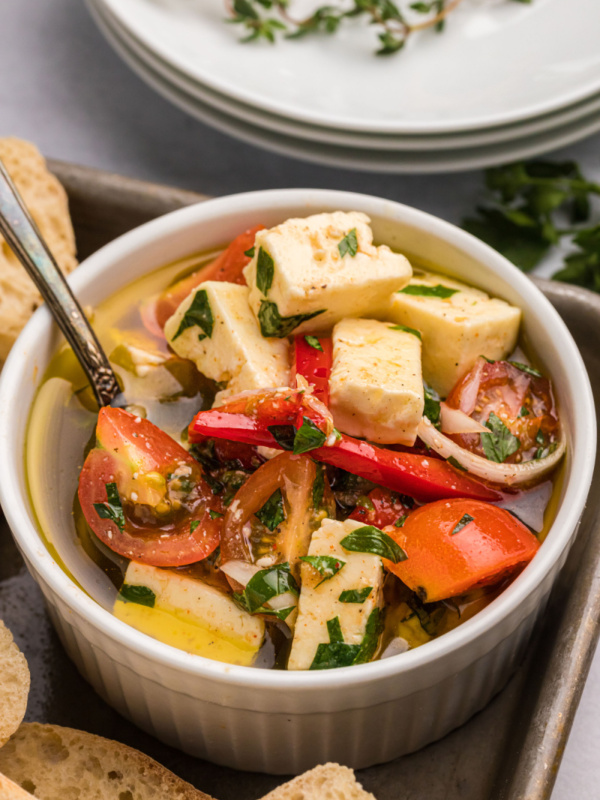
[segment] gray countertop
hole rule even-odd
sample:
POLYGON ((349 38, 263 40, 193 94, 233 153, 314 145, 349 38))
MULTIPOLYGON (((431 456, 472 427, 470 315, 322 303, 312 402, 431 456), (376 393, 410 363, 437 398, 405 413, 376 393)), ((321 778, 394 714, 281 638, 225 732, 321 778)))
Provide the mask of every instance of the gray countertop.
MULTIPOLYGON (((326 168, 274 155, 226 137, 187 116, 147 88, 114 54, 96 29, 81 0, 0 0, 0 136, 12 135, 34 141, 47 156, 214 195, 266 188, 305 186, 334 188, 369 193, 404 202, 456 222, 476 205, 482 186, 482 172, 469 172, 435 176, 392 176, 326 168)), ((553 800, 597 800, 600 779, 600 655, 596 655, 554 790, 553 800)), ((600 134, 551 156, 577 159, 588 176, 600 181, 600 134)), ((541 274, 550 274, 556 265, 551 261, 540 269, 541 274)))

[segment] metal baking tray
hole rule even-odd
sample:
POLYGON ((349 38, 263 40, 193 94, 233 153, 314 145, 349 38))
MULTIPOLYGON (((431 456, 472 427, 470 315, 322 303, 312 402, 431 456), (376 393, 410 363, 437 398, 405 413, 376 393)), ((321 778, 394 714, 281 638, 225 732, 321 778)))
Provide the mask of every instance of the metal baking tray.
MULTIPOLYGON (((488 707, 445 738, 416 753, 360 772, 359 781, 380 800, 541 800, 549 798, 599 635, 600 597, 600 470, 597 464, 593 486, 577 540, 554 591, 544 621, 519 670, 488 707)), ((33 680, 26 719, 76 727, 124 742, 149 754, 191 783, 220 800, 256 800, 282 781, 272 776, 238 772, 195 759, 170 748, 134 727, 100 699, 68 660, 46 614, 41 593, 27 572, 0 512, 0 617, 8 624, 29 662, 33 680)), ((205 199, 202 195, 155 185, 53 161, 50 166, 68 190, 81 259, 127 230, 171 210, 205 199)), ((600 405, 600 297, 576 287, 541 280, 536 282, 562 315, 580 347, 593 383, 597 409, 600 405)))

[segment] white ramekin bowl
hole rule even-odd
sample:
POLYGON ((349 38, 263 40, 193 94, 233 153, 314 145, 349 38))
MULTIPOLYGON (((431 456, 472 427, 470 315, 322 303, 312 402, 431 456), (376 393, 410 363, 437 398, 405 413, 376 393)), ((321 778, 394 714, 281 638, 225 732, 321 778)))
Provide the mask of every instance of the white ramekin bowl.
POLYGON ((589 381, 578 349, 558 314, 527 277, 485 244, 446 222, 394 202, 357 194, 318 190, 280 190, 249 193, 205 202, 170 214, 130 232, 91 256, 70 279, 83 304, 96 304, 136 278, 171 261, 221 245, 255 223, 270 226, 289 217, 336 209, 364 211, 372 218, 376 239, 515 303, 523 309, 524 335, 551 373, 568 437, 568 455, 556 521, 535 559, 496 601, 458 628, 420 648, 395 657, 355 667, 319 672, 291 673, 225 665, 171 648, 129 627, 106 611, 69 579, 42 542, 28 495, 23 454, 29 413, 33 397, 58 340, 48 311, 42 307, 34 316, 12 350, 0 380, 0 502, 31 573, 43 591, 52 620, 67 651, 85 677, 113 707, 158 738, 189 753, 240 769, 276 773, 294 773, 331 759, 359 768, 386 761, 436 740, 480 710, 503 685, 517 665, 575 535, 591 481, 595 454, 595 414, 589 381))

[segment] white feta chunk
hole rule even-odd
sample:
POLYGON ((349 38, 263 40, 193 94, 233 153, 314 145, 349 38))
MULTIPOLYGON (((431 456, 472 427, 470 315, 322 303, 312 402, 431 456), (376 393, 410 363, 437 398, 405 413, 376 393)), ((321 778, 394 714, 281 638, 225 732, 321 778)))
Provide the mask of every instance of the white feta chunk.
POLYGON ((336 427, 345 433, 380 443, 397 443, 412 446, 416 438, 418 425, 423 415, 424 397, 421 367, 421 341, 416 334, 395 329, 393 324, 365 319, 345 319, 338 323, 333 330, 333 363, 330 381, 330 405, 336 427))
POLYGON ((331 577, 326 579, 310 564, 303 561, 301 569, 302 586, 299 599, 299 608, 288 666, 290 670, 310 669, 320 644, 330 644, 330 634, 327 623, 338 618, 344 644, 355 645, 363 644, 369 618, 375 610, 381 608, 384 577, 382 558, 368 553, 351 552, 344 549, 340 542, 355 529, 363 527, 362 523, 352 520, 341 522, 326 518, 312 536, 308 556, 331 556, 342 567, 331 577), (359 592, 366 598, 361 602, 341 602, 342 592, 359 592))
POLYGON ((492 298, 484 292, 442 275, 425 272, 414 276, 406 287, 392 295, 390 307, 385 317, 397 323, 417 329, 421 332, 423 341, 423 372, 425 381, 443 397, 447 396, 458 380, 472 368, 479 355, 495 360, 505 359, 516 346, 521 316, 521 310, 498 298, 492 298))
POLYGON ((217 395, 216 406, 230 395, 243 391, 289 385, 288 341, 263 337, 248 303, 249 291, 247 287, 226 282, 206 281, 193 290, 165 325, 165 334, 170 345, 177 354, 194 361, 199 371, 215 381, 226 384, 226 389, 217 395))
POLYGON ((254 256, 244 272, 250 290, 250 305, 260 322, 263 335, 286 336, 293 332, 328 330, 342 318, 360 316, 385 307, 390 294, 406 284, 412 273, 408 260, 384 245, 375 248, 368 216, 358 212, 338 212, 313 215, 302 219, 291 219, 271 229, 259 231, 256 236, 254 256))

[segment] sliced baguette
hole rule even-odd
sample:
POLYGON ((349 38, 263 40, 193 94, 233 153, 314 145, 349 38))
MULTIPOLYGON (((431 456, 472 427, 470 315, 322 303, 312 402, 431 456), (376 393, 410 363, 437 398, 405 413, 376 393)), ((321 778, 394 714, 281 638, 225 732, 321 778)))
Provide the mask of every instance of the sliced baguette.
POLYGON ((30 684, 30 675, 26 659, 14 641, 11 633, 0 620, 0 748, 18 728, 25 714, 30 684))
POLYGON ((376 800, 373 795, 363 790, 361 785, 357 782, 354 773, 350 768, 331 763, 315 767, 309 771, 280 786, 265 796, 262 800, 376 800))
POLYGON ((69 728, 35 723, 24 723, 4 747, 0 749, 0 772, 40 800, 124 800, 212 800, 208 796, 181 779, 149 757, 136 750, 119 743, 94 735, 69 728))
MULTIPOLYGON (((77 266, 74 234, 69 214, 67 196, 61 184, 47 169, 45 160, 33 144, 14 138, 0 138, 0 158, 6 167, 62 270, 68 274, 77 266)), ((41 302, 39 293, 2 237, 0 237, 0 368, 20 331, 41 302)))
POLYGON ((0 800, 30 800, 35 797, 4 776, 0 774, 0 800))

